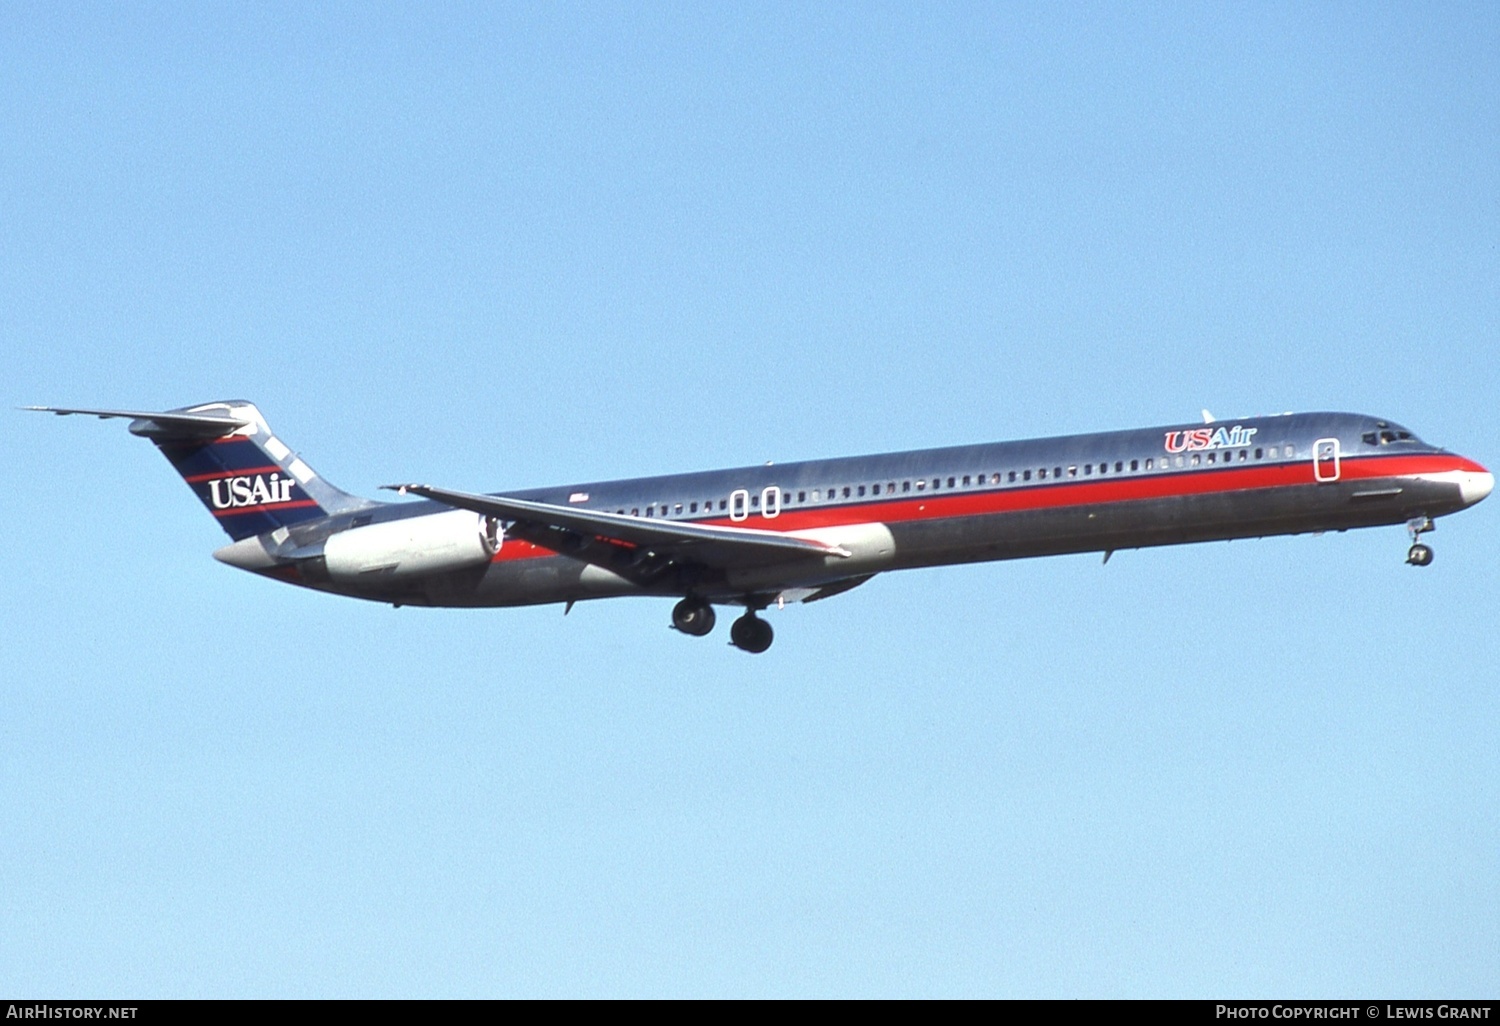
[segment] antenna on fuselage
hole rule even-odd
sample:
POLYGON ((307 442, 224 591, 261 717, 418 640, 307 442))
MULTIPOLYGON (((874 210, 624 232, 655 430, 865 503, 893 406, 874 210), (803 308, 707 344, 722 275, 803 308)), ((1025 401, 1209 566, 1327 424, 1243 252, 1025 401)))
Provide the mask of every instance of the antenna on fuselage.
POLYGON ((1206 424, 1210 424, 1215 422, 1215 418, 1207 408, 1201 410, 1205 425, 1206 424))

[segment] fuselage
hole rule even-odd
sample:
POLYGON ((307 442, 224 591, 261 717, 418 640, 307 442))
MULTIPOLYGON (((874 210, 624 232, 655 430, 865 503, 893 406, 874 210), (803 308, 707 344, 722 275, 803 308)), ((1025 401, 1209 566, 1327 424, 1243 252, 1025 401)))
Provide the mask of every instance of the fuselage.
MULTIPOLYGON (((1425 443, 1399 424, 1360 414, 1315 412, 758 466, 646 478, 582 483, 502 493, 509 498, 639 519, 786 533, 838 545, 844 555, 815 560, 789 558, 707 569, 677 557, 652 563, 650 547, 505 523, 503 537, 481 565, 412 573, 332 574, 309 558, 270 561, 244 557, 244 542, 220 551, 224 561, 321 589, 402 605, 505 606, 572 601, 619 595, 692 595, 704 601, 764 605, 782 595, 804 600, 838 592, 884 570, 1406 523, 1454 512, 1481 500, 1494 485, 1490 473, 1471 459, 1425 443)), ((296 551, 305 555, 339 532, 415 518, 454 516, 450 505, 427 501, 383 504, 294 526, 296 551)))

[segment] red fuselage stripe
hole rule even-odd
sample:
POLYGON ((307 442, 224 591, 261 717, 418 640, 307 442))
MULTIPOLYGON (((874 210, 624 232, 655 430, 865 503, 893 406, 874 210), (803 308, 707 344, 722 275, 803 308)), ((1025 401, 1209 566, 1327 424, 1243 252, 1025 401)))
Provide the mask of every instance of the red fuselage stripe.
MULTIPOLYGON (((777 517, 767 519, 755 513, 748 521, 734 521, 724 517, 689 521, 710 526, 748 527, 785 532, 875 522, 888 524, 1058 508, 1317 484, 1310 458, 1289 463, 1194 467, 1097 478, 1070 477, 1064 481, 988 487, 985 491, 904 493, 898 498, 863 501, 811 509, 786 509, 777 517)), ((1366 480, 1458 471, 1484 473, 1483 467, 1465 458, 1448 454, 1346 457, 1341 460, 1338 481, 1366 480)), ((554 551, 526 542, 507 539, 493 558, 496 562, 552 556, 554 551)))

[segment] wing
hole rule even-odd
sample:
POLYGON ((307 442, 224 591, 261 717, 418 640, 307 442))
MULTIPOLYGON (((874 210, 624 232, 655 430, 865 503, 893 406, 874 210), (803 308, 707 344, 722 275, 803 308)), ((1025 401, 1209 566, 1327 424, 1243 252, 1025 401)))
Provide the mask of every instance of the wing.
POLYGON ((849 557, 851 553, 843 547, 819 540, 766 530, 681 523, 502 497, 462 492, 415 484, 384 486, 401 494, 412 494, 514 523, 512 534, 591 562, 606 563, 589 552, 589 543, 597 540, 642 551, 658 557, 720 569, 742 566, 849 557))

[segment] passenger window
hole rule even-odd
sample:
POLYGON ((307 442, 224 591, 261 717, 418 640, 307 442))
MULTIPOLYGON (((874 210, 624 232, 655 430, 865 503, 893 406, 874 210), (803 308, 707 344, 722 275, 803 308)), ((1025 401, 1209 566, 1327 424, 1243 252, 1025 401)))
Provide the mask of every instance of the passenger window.
POLYGON ((921 479, 916 482, 916 486, 918 491, 924 491, 926 487, 926 479, 921 479))
POLYGON ((1014 471, 1010 471, 1008 475, 1008 479, 1010 483, 1015 483, 1018 474, 1014 471))
POLYGON ((689 512, 696 513, 698 509, 698 504, 696 501, 691 503, 689 512))
POLYGON ((850 488, 846 485, 842 490, 842 495, 846 499, 850 497, 850 488))
POLYGON ((969 487, 971 483, 971 475, 964 475, 962 483, 964 487, 969 487))
POLYGON ((1068 477, 1073 478, 1077 476, 1077 466, 1068 466, 1068 477))
POLYGON ((1029 468, 1023 472, 1023 478, 1026 482, 1032 480, 1032 472, 1029 468))
MULTIPOLYGON (((1115 464, 1115 472, 1118 473, 1123 472, 1123 461, 1117 461, 1115 464)), ((1135 461, 1132 461, 1131 468, 1133 470, 1137 469, 1135 461)))
POLYGON ((1092 464, 1085 464, 1083 470, 1084 468, 1084 476, 1092 476, 1093 466, 1092 464))
POLYGON ((1038 478, 1041 480, 1045 480, 1047 477, 1047 472, 1046 468, 1040 468, 1038 472, 1038 478))
POLYGON ((1260 448, 1255 448, 1255 459, 1259 460, 1263 458, 1263 450, 1260 448))
POLYGON ((910 492, 911 488, 911 481, 907 480, 902 483, 902 492, 905 493, 910 492))
POLYGON ((947 485, 950 489, 955 487, 955 477, 948 477, 947 485))
POLYGON ((857 490, 858 497, 864 497, 866 494, 866 486, 860 485, 857 490))
POLYGON ((1060 478, 1062 475, 1062 467, 1054 467, 1054 478, 1060 478))
POLYGON ((1138 460, 1134 459, 1130 461, 1130 470, 1134 472, 1139 470, 1138 460))
MULTIPOLYGON (((1153 458, 1147 458, 1143 467, 1147 470, 1153 469, 1153 458)), ((1132 469, 1135 469, 1135 461, 1132 461, 1132 469)))

